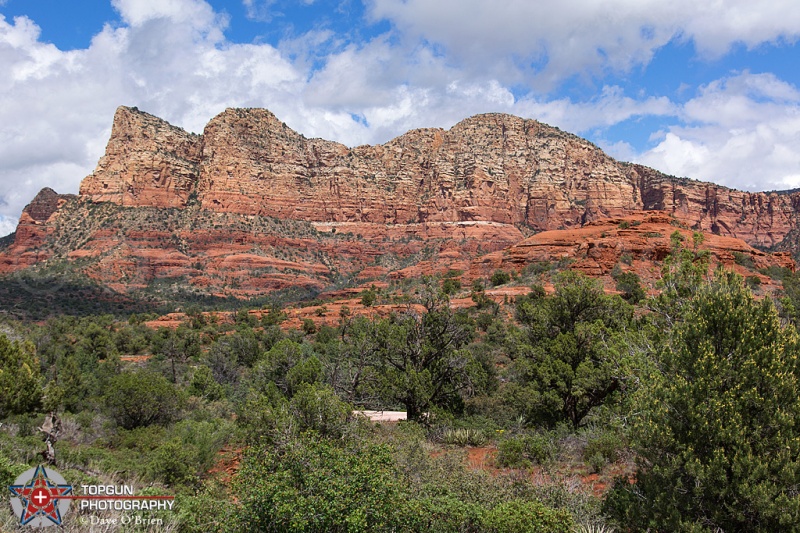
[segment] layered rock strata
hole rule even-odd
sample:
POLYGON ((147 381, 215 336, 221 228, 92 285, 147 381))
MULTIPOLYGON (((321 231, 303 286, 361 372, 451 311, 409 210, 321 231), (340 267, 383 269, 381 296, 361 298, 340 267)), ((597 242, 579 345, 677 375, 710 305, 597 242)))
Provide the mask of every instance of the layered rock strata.
POLYGON ((117 111, 108 148, 94 173, 83 181, 80 194, 95 201, 110 201, 124 206, 183 207, 194 200, 208 210, 319 222, 348 222, 386 224, 483 221, 526 226, 538 230, 576 227, 601 218, 620 215, 633 210, 664 210, 690 222, 697 229, 740 238, 759 247, 778 244, 797 223, 799 194, 747 193, 712 184, 670 177, 646 167, 617 162, 589 142, 536 121, 502 114, 479 115, 462 121, 450 129, 416 129, 382 145, 349 148, 336 142, 302 137, 264 109, 228 109, 210 121, 201 135, 189 134, 137 109, 121 107, 117 111))
MULTIPOLYGON (((536 247, 524 238, 538 231, 566 231, 564 239, 578 239, 586 231, 644 210, 661 210, 660 216, 675 217, 690 228, 731 240, 737 246, 770 247, 797 233, 800 196, 796 193, 748 193, 710 184, 667 176, 647 167, 615 161, 591 143, 539 122, 502 114, 479 115, 460 122, 450 129, 416 129, 381 145, 350 148, 331 141, 304 138, 265 109, 228 109, 211 120, 200 135, 192 134, 135 108, 121 107, 116 112, 109 144, 95 171, 83 180, 78 198, 44 189, 24 211, 13 243, 0 254, 0 273, 10 272, 54 258, 79 262, 84 273, 119 290, 146 286, 155 279, 181 279, 195 290, 245 297, 292 286, 319 289, 343 286, 348 279, 400 278, 445 266, 480 275, 481 269, 499 267, 519 268, 524 261, 539 261, 541 254, 558 256, 557 246, 536 247), (478 256, 507 249, 505 254, 489 256, 480 268, 471 263, 478 256)), ((609 255, 582 269, 603 274, 618 257, 609 255)), ((603 237, 586 253, 588 258, 613 245, 603 237)))

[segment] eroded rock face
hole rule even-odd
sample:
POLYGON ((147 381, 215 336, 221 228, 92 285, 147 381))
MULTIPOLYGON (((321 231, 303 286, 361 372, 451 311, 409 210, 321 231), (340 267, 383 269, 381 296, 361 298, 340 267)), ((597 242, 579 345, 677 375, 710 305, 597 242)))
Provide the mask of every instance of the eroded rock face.
POLYGON ((150 115, 125 107, 118 109, 107 151, 93 174, 84 180, 80 192, 94 201, 110 201, 123 205, 183 207, 194 191, 203 209, 323 222, 360 222, 384 224, 479 221, 529 225, 538 229, 567 227, 641 206, 641 195, 626 169, 590 143, 540 123, 502 114, 481 115, 461 122, 449 131, 438 129, 413 130, 383 145, 352 148, 319 139, 309 140, 287 127, 268 111, 259 109, 228 109, 210 121, 202 136, 190 135, 150 115))
POLYGON ((798 214, 800 210, 800 193, 770 192, 745 192, 709 183, 674 178, 642 166, 631 165, 631 177, 639 183, 645 209, 665 210, 688 223, 694 228, 720 235, 739 238, 752 245, 762 247, 771 247, 781 243, 790 231, 798 226, 798 214))
POLYGON ((205 129, 201 176, 197 194, 204 208, 323 222, 362 222, 384 224, 479 221, 529 225, 539 229, 578 225, 583 221, 627 210, 641 203, 635 186, 619 165, 589 143, 534 121, 501 114, 482 115, 463 121, 450 130, 431 129, 413 130, 383 145, 348 148, 340 144, 317 139, 307 140, 284 125, 266 110, 228 110, 213 119, 205 129))
POLYGON ((745 276, 757 276, 766 288, 774 282, 759 271, 771 267, 782 267, 794 272, 796 264, 788 252, 766 253, 756 249, 738 238, 691 230, 686 223, 666 212, 651 211, 633 213, 623 217, 603 219, 574 229, 545 231, 528 238, 502 251, 487 254, 473 261, 467 274, 471 278, 486 277, 497 269, 519 272, 532 263, 553 262, 566 262, 570 268, 598 278, 605 278, 612 287, 611 276, 614 267, 637 272, 648 285, 653 286, 661 276, 661 262, 672 252, 674 235, 682 240, 681 246, 691 249, 704 250, 709 253, 710 273, 719 265, 745 276))
MULTIPOLYGON (((153 279, 182 278, 196 288, 216 294, 250 295, 293 286, 321 289, 349 275, 363 281, 383 276, 397 279, 447 269, 462 270, 478 277, 495 267, 517 268, 544 255, 558 257, 560 244, 535 245, 523 238, 535 231, 563 231, 564 246, 571 247, 599 225, 646 210, 657 210, 709 235, 732 239, 730 246, 773 246, 797 231, 800 194, 753 193, 667 176, 647 167, 617 162, 587 141, 538 122, 502 114, 479 115, 465 120, 450 129, 415 129, 382 145, 350 148, 331 141, 304 138, 264 109, 229 109, 210 120, 202 135, 190 134, 136 108, 118 108, 108 146, 95 171, 82 182, 78 198, 44 189, 24 211, 13 244, 0 254, 0 272, 13 271, 52 257, 84 260, 84 273, 117 289, 146 286, 153 279), (478 264, 472 263, 477 256, 502 250, 478 264)), ((629 242, 625 239, 592 238, 573 253, 584 271, 605 276, 621 254, 609 250, 629 242)), ((719 242, 720 255, 727 244, 719 242)))
POLYGON ((58 217, 59 208, 70 200, 75 198, 75 195, 65 194, 58 194, 50 188, 44 188, 36 196, 23 210, 16 231, 14 241, 0 256, 0 274, 26 268, 50 257, 51 253, 43 245, 48 236, 54 231, 53 220, 58 217))
POLYGON ((523 224, 537 230, 568 228, 635 210, 654 209, 667 211, 705 231, 739 238, 758 246, 776 246, 796 224, 800 198, 799 194, 747 193, 711 184, 670 177, 643 166, 618 163, 589 142, 536 121, 502 114, 485 114, 466 119, 447 131, 439 129, 415 129, 385 144, 352 148, 322 139, 307 139, 289 128, 270 112, 262 109, 229 109, 211 120, 201 136, 189 134, 137 109, 121 107, 117 112, 109 145, 95 172, 84 180, 80 194, 96 201, 109 201, 129 206, 184 207, 193 197, 208 210, 321 222, 355 222, 385 224, 440 222, 489 221, 514 225, 523 224))
POLYGON ((127 206, 185 207, 190 195, 196 188, 199 175, 199 164, 202 151, 202 136, 188 133, 158 118, 133 108, 119 107, 115 114, 111 136, 107 145, 105 155, 101 158, 95 171, 81 182, 80 194, 97 202, 108 201, 127 206))

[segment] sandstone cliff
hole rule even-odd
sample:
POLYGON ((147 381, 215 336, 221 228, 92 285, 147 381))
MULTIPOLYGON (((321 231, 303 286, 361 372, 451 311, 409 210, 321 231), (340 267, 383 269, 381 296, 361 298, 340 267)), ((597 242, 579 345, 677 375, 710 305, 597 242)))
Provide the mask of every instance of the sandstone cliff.
POLYGON ((628 211, 655 209, 671 212, 702 230, 737 237, 757 246, 769 247, 778 244, 797 223, 800 194, 748 193, 711 184, 670 177, 645 167, 617 162, 589 142, 536 121, 500 114, 485 114, 466 119, 449 130, 433 129, 413 130, 383 145, 349 148, 334 142, 306 138, 290 129, 268 111, 259 109, 229 109, 211 120, 201 136, 192 135, 135 109, 122 107, 117 111, 107 151, 94 173, 83 181, 80 194, 94 200, 133 206, 182 207, 194 197, 204 209, 309 221, 390 224, 438 222, 490 221, 542 230, 575 227, 600 218, 621 215, 628 211))
POLYGON ((54 220, 58 216, 60 208, 68 202, 75 199, 75 195, 65 194, 58 194, 50 188, 44 188, 37 195, 23 210, 14 236, 14 240, 0 255, 0 273, 9 272, 29 267, 50 257, 52 253, 45 244, 46 240, 55 231, 54 220))
POLYGON ((199 165, 202 149, 202 138, 175 127, 160 119, 134 108, 120 107, 115 113, 111 136, 107 145, 105 154, 100 160, 94 173, 82 181, 79 195, 89 197, 96 202, 110 201, 121 205, 161 207, 182 207, 186 205, 189 195, 196 187, 199 175, 199 165))
POLYGON ((623 217, 642 210, 659 210, 698 230, 763 248, 778 245, 789 235, 797 235, 800 193, 746 193, 711 184, 670 177, 644 166, 617 162, 589 142, 539 122, 502 114, 487 114, 469 118, 448 129, 415 129, 382 145, 350 148, 331 141, 304 138, 265 109, 228 109, 211 120, 201 135, 190 134, 136 108, 118 108, 108 145, 94 172, 83 180, 78 198, 44 189, 23 213, 13 244, 0 253, 0 273, 14 271, 50 259, 81 261, 82 272, 119 290, 142 287, 157 279, 181 279, 195 290, 244 296, 295 286, 318 289, 388 275, 400 278, 426 264, 472 271, 471 261, 480 255, 510 248, 537 231, 580 229, 606 219, 623 217))

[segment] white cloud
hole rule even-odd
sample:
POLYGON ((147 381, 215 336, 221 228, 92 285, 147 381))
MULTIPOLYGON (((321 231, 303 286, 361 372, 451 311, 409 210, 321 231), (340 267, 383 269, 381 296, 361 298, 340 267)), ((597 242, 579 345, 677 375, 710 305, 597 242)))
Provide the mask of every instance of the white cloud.
POLYGON ((15 231, 17 223, 17 219, 0 215, 0 236, 4 236, 9 234, 15 231))
POLYGON ((642 100, 636 100, 626 96, 619 86, 605 86, 597 97, 588 101, 576 103, 568 99, 548 100, 522 100, 516 108, 525 116, 531 116, 551 125, 555 125, 574 133, 588 132, 594 128, 610 126, 638 116, 667 116, 676 114, 677 108, 667 97, 649 97, 642 100))
MULTIPOLYGON (((702 52, 712 55, 738 41, 749 44, 797 37, 797 8, 787 4, 780 17, 769 12, 753 19, 725 14, 697 2, 611 1, 570 0, 508 3, 508 9, 477 0, 404 1, 371 0, 370 17, 390 19, 398 30, 355 44, 329 30, 316 31, 280 44, 233 44, 224 37, 228 21, 203 0, 111 0, 124 22, 120 27, 105 26, 86 49, 64 52, 39 40, 39 27, 26 17, 0 22, 0 98, 0 199, 0 233, 9 228, 2 220, 15 219, 42 186, 74 194, 81 179, 92 171, 108 139, 114 109, 119 105, 133 105, 197 133, 211 117, 230 106, 267 107, 293 128, 311 137, 324 137, 351 145, 382 142, 416 127, 449 127, 472 114, 495 111, 535 118, 575 133, 600 131, 619 122, 642 116, 673 117, 679 125, 661 133, 656 147, 639 157, 644 163, 673 172, 735 185, 797 183, 800 170, 795 148, 798 144, 798 89, 772 75, 743 73, 707 84, 682 107, 662 95, 626 94, 621 86, 607 83, 595 97, 582 101, 564 97, 550 98, 531 92, 516 97, 513 88, 535 79, 542 86, 554 86, 570 75, 624 69, 647 63, 656 49, 673 38, 694 39, 702 52), (690 15, 713 21, 716 12, 721 24, 703 36, 690 15)), ((629 143, 611 141, 603 145, 617 155, 635 155, 629 143)), ((746 16, 762 3, 731 1, 727 3, 746 16)), ((270 1, 243 0, 254 8, 270 8, 270 1)))
POLYGON ((200 131, 209 119, 228 106, 268 106, 290 123, 300 117, 292 103, 301 89, 306 77, 270 45, 233 45, 222 39, 226 20, 214 13, 207 3, 197 0, 113 0, 127 25, 119 28, 105 27, 87 49, 65 52, 39 41, 39 29, 33 21, 23 17, 8 21, 0 16, 0 69, 10 75, 0 77, 0 95, 6 104, 0 108, 0 195, 7 203, 0 207, 0 215, 14 218, 42 187, 49 186, 60 192, 77 192, 79 181, 92 171, 107 141, 114 110, 119 105, 134 105, 193 131, 200 131))
POLYGON ((639 156, 641 162, 676 175, 712 181, 734 187, 752 190, 784 189, 797 186, 800 167, 800 153, 796 150, 800 143, 800 90, 770 74, 753 74, 746 72, 713 82, 701 88, 697 96, 686 103, 680 114, 686 125, 670 128, 656 147, 639 156))
POLYGON ((369 0, 368 11, 372 20, 388 20, 406 36, 408 47, 430 42, 444 46, 449 56, 473 75, 488 72, 505 83, 526 82, 538 87, 553 88, 567 77, 575 75, 597 74, 605 70, 626 71, 635 66, 648 64, 657 49, 674 39, 692 40, 701 54, 716 58, 738 42, 752 48, 764 42, 795 41, 800 35, 800 4, 794 0, 727 0, 723 2, 699 2, 695 0, 606 0, 544 0, 499 3, 491 0, 369 0))
POLYGON ((213 8, 205 2, 194 0, 111 0, 111 4, 120 14, 122 18, 129 26, 136 27, 141 26, 150 21, 160 19, 167 19, 176 24, 187 25, 193 29, 205 32, 213 31, 216 38, 221 38, 219 31, 227 25, 227 20, 223 17, 214 12, 213 8))

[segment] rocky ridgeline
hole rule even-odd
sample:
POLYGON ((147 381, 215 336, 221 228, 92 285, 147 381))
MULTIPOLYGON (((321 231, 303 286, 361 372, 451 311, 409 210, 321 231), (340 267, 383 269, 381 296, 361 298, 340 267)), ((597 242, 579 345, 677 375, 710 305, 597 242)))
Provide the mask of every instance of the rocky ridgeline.
MULTIPOLYGON (((418 272, 419 265, 476 272, 470 262, 479 255, 503 250, 522 242, 532 232, 549 230, 576 231, 596 222, 656 209, 696 230, 768 248, 797 233, 800 194, 746 193, 711 184, 667 176, 647 167, 618 162, 587 141, 539 122, 502 114, 479 115, 465 120, 450 129, 415 129, 382 145, 350 148, 331 141, 308 139, 289 128, 271 113, 261 109, 228 109, 211 120, 201 135, 190 134, 136 108, 118 108, 108 145, 94 172, 83 180, 78 197, 43 190, 23 212, 14 242, 0 254, 0 273, 26 268, 50 258, 81 260, 83 272, 118 289, 143 286, 155 278, 182 277, 201 290, 245 296, 298 284, 319 289, 338 276, 378 277, 391 272, 418 272), (304 228, 276 226, 274 220, 303 222, 304 228), (246 282, 251 289, 236 289, 246 282)), ((519 262, 530 245, 510 250, 519 262)))
POLYGON ((591 143, 541 123, 503 114, 485 114, 466 119, 447 131, 440 129, 415 129, 383 145, 348 148, 335 142, 306 138, 287 127, 270 112, 262 109, 228 109, 210 121, 202 135, 189 134, 137 109, 119 107, 107 150, 94 173, 83 181, 80 193, 95 201, 109 201, 128 206, 182 207, 195 199, 204 209, 311 221, 392 224, 435 222, 485 221, 528 226, 537 230, 568 228, 634 210, 663 210, 674 214, 697 228, 711 233, 737 237, 757 246, 774 246, 797 224, 799 194, 741 192, 712 184, 670 177, 643 166, 616 162, 591 143))

